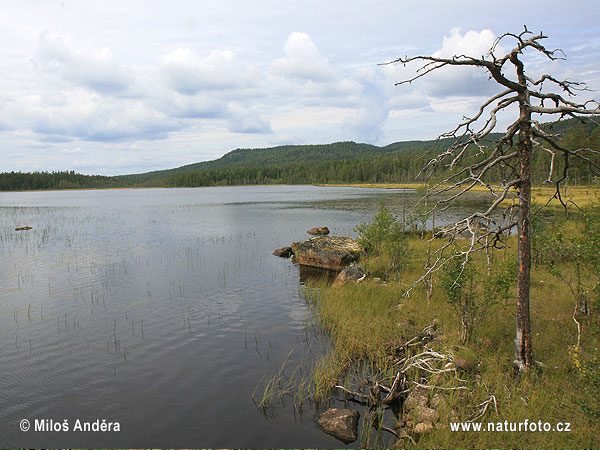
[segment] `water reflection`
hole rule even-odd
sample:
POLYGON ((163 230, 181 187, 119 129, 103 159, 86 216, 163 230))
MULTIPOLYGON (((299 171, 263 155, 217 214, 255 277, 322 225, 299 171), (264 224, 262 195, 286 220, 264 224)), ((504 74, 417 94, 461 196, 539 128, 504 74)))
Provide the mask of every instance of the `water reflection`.
POLYGON ((317 285, 328 284, 333 282, 337 276, 339 272, 337 271, 302 265, 298 265, 299 271, 299 278, 301 283, 305 284, 313 285, 317 285))
MULTIPOLYGON (((255 387, 266 374, 277 373, 285 361, 291 366, 314 362, 329 345, 321 334, 307 332, 312 323, 309 309, 299 291, 299 283, 312 283, 315 271, 272 256, 272 250, 309 237, 305 231, 316 226, 328 226, 334 235, 356 236, 354 226, 371 218, 381 197, 398 216, 415 201, 413 192, 303 186, 0 193, 0 343, 0 393, 0 444, 4 447, 213 447, 339 447, 339 442, 319 430, 313 422, 314 409, 307 408, 301 418, 291 409, 283 408, 268 422, 251 400, 255 387), (17 426, 22 418, 59 420, 96 419, 121 422, 119 434, 22 433, 17 426), (14 227, 27 225, 33 229, 17 233, 14 227)), ((334 273, 319 273, 331 279, 334 273)))

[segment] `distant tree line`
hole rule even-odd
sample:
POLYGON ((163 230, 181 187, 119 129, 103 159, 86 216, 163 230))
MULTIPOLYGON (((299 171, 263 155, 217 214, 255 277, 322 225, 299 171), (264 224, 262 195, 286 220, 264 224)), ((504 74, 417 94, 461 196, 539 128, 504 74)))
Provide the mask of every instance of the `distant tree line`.
POLYGON ((310 184, 333 183, 386 183, 407 182, 415 179, 423 162, 413 155, 411 157, 403 156, 387 156, 371 157, 348 160, 317 161, 310 163, 297 163, 275 164, 259 166, 213 169, 177 174, 165 180, 167 186, 172 187, 272 184, 310 184))
MULTIPOLYGON (((10 172, 0 173, 0 191, 29 190, 104 188, 133 187, 190 187, 236 185, 279 184, 366 183, 406 183, 415 182, 420 171, 428 160, 439 153, 447 143, 442 141, 395 142, 384 147, 348 142, 320 145, 285 146, 263 149, 240 149, 230 152, 216 160, 193 164, 175 169, 112 177, 80 174, 73 171, 49 172, 10 172)), ((600 150, 600 128, 593 121, 579 122, 572 119, 546 125, 548 130, 562 136, 560 143, 570 149, 586 147, 600 150)), ((600 181, 594 178, 589 161, 571 160, 568 183, 573 184, 592 184, 600 181)), ((532 182, 538 186, 546 180, 551 162, 550 153, 536 151, 532 166, 532 182)), ((449 169, 442 167, 435 173, 433 182, 448 177, 449 169)), ((558 157, 554 161, 555 173, 561 173, 565 161, 558 157)), ((487 181, 494 182, 504 175, 497 170, 489 173, 487 181)), ((600 159, 596 154, 594 161, 600 163, 600 159)))
MULTIPOLYGON (((367 183, 408 183, 418 181, 417 176, 427 161, 438 149, 425 152, 406 152, 377 156, 369 156, 351 159, 305 162, 208 169, 180 173, 163 179, 164 186, 173 187, 188 187, 234 185, 277 184, 367 183)), ((595 127, 591 133, 588 124, 568 128, 560 143, 571 149, 586 147, 600 149, 600 127, 595 127)), ((591 163, 581 160, 574 160, 570 163, 568 183, 573 184, 593 184, 599 182, 594 176, 591 163)), ((550 153, 537 152, 532 162, 532 182, 539 186, 546 181, 551 163, 550 153)), ((498 168, 489 172, 486 181, 493 183, 498 181, 504 174, 498 168)), ((438 181, 446 178, 450 172, 448 168, 441 167, 435 174, 431 181, 438 181)), ((565 162, 557 156, 554 161, 555 173, 561 173, 565 162)), ((600 156, 591 157, 596 163, 600 163, 600 156)), ((459 170, 464 166, 460 165, 453 170, 459 170)))
POLYGON ((25 172, 8 172, 0 173, 0 191, 39 190, 72 189, 123 187, 122 183, 116 180, 111 177, 95 175, 85 175, 70 171, 36 172, 26 173, 25 172))

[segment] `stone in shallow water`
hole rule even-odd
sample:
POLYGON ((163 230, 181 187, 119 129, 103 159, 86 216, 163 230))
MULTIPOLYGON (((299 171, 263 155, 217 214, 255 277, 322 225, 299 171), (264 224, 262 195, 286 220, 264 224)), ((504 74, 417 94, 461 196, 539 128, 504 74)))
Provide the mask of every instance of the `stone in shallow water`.
POLYGON ((287 258, 293 254, 292 249, 290 246, 286 246, 275 250, 273 253, 273 255, 281 257, 287 258))
POLYGON ((330 232, 331 231, 327 228, 329 227, 316 227, 307 231, 307 233, 315 235, 328 235, 330 232))
POLYGON ((364 250, 356 241, 348 237, 328 236, 319 236, 310 239, 304 242, 295 242, 292 244, 295 260, 298 264, 324 268, 334 270, 340 270, 353 262, 357 261, 364 250))
POLYGON ((362 279, 365 275, 365 271, 361 267, 354 265, 350 265, 341 271, 336 278, 333 284, 334 287, 342 285, 351 282, 356 282, 362 279))
POLYGON ((347 444, 353 442, 357 439, 357 432, 358 420, 360 415, 358 411, 354 410, 333 408, 326 411, 321 414, 317 422, 318 425, 327 433, 347 444))

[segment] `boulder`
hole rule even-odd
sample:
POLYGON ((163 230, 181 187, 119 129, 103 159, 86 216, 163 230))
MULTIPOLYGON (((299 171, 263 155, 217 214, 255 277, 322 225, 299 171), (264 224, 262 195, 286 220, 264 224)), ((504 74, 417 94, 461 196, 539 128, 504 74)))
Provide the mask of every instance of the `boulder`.
POLYGON ((296 262, 301 265, 317 267, 333 270, 341 270, 353 262, 357 261, 364 250, 356 241, 348 237, 326 236, 319 236, 310 239, 304 242, 293 242, 292 247, 296 262))
POLYGON ((351 282, 356 282, 362 279, 366 276, 364 269, 358 266, 353 264, 348 266, 341 271, 337 276, 332 286, 335 287, 351 282))
POLYGON ((416 386, 410 393, 404 403, 404 407, 405 411, 409 411, 418 407, 427 407, 429 403, 429 393, 427 389, 420 386, 416 386))
POLYGON ((446 398, 439 393, 436 393, 433 397, 430 402, 430 407, 437 410, 446 408, 448 404, 446 398))
POLYGON ((426 406, 419 406, 410 411, 410 416, 415 423, 424 423, 435 424, 439 420, 440 416, 439 412, 437 410, 430 408, 426 406))
POLYGON ((358 411, 354 410, 333 408, 322 413, 316 423, 327 433, 347 444, 353 442, 357 439, 357 434, 358 420, 360 415, 358 411))
POLYGON ((286 246, 275 250, 273 253, 273 255, 280 257, 288 258, 289 257, 293 254, 292 248, 290 246, 286 246))
POLYGON ((430 423, 419 423, 414 427, 413 431, 418 434, 422 434, 427 433, 433 430, 434 426, 430 423))
POLYGON ((331 231, 327 228, 329 227, 316 227, 307 231, 307 233, 314 235, 328 235, 330 232, 331 231))

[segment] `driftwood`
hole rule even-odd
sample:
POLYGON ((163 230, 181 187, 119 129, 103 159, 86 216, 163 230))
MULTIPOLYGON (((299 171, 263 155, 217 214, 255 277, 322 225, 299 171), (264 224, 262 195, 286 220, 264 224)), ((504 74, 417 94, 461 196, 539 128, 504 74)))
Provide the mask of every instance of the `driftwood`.
POLYGON ((455 379, 465 382, 457 376, 457 369, 453 362, 454 357, 451 353, 445 354, 434 351, 426 345, 433 340, 435 325, 431 325, 423 329, 421 333, 406 342, 398 348, 394 349, 393 354, 402 356, 395 358, 391 366, 395 368, 395 375, 367 381, 359 380, 358 389, 353 390, 339 384, 334 387, 360 403, 367 404, 373 407, 387 406, 403 398, 416 386, 428 389, 453 390, 466 390, 466 386, 447 387, 425 384, 410 380, 408 374, 415 371, 420 374, 420 378, 425 380, 428 376, 446 373, 454 373, 455 379), (409 355, 418 346, 424 347, 414 355, 409 355))

